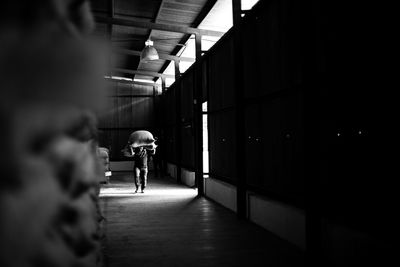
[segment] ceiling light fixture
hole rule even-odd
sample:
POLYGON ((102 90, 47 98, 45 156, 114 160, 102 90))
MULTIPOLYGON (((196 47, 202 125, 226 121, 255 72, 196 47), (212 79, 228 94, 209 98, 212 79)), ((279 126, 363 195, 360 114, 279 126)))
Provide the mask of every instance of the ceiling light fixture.
POLYGON ((149 39, 145 42, 145 46, 142 52, 141 53, 140 59, 143 61, 147 61, 158 60, 159 58, 159 56, 157 50, 154 48, 153 43, 154 42, 149 39))

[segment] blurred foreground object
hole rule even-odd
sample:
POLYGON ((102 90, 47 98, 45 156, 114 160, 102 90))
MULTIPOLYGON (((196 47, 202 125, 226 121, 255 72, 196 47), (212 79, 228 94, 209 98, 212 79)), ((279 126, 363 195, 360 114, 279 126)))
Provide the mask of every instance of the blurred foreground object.
POLYGON ((102 218, 98 207, 99 175, 105 175, 97 156, 97 140, 96 119, 92 114, 103 107, 105 91, 104 80, 106 52, 103 45, 87 37, 94 25, 88 0, 45 0, 41 2, 24 0, 16 1, 7 0, 2 4, 5 9, 0 20, 0 122, 3 128, 0 143, 3 151, 0 157, 2 173, 0 180, 0 266, 5 267, 36 266, 44 267, 95 266, 100 257, 98 250, 100 237, 99 224, 102 218))
POLYGON ((104 175, 99 176, 100 180, 98 181, 108 183, 111 175, 112 175, 112 173, 110 169, 109 156, 109 151, 108 149, 103 147, 99 147, 97 151, 101 166, 103 167, 104 175))

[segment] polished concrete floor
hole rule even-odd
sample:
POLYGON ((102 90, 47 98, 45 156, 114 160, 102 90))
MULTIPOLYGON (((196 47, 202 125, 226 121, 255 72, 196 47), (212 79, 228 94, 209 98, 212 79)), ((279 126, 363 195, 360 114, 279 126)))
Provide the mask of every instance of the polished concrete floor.
POLYGON ((177 184, 171 177, 154 178, 150 173, 148 187, 144 193, 134 193, 133 177, 131 173, 114 173, 109 184, 101 186, 100 203, 103 214, 106 219, 103 223, 103 230, 105 235, 103 240, 104 266, 108 267, 151 266, 186 266, 190 267, 207 266, 304 266, 304 253, 261 228, 249 222, 238 220, 233 212, 205 198, 198 198, 196 190, 177 184))

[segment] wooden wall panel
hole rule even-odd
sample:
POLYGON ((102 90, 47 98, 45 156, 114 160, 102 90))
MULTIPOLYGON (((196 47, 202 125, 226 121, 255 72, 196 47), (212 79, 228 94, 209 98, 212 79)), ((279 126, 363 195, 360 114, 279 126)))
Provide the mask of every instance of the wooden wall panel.
POLYGON ((154 99, 151 97, 107 97, 107 105, 103 111, 99 112, 98 116, 99 124, 99 128, 139 128, 143 127, 145 128, 154 126, 155 115, 154 110, 154 99))
POLYGON ((120 161, 129 160, 122 155, 121 151, 127 143, 129 136, 133 131, 134 130, 128 129, 119 129, 115 128, 117 129, 104 129, 100 130, 99 139, 99 144, 101 147, 105 147, 109 149, 110 151, 110 159, 114 161, 120 161))
POLYGON ((181 96, 181 116, 185 121, 193 118, 193 103, 194 81, 194 72, 190 72, 182 78, 181 83, 180 98, 181 96))
POLYGON ((383 58, 381 52, 388 49, 387 42, 383 42, 379 33, 382 27, 376 25, 377 20, 371 20, 368 15, 375 12, 376 5, 367 3, 361 7, 355 3, 349 2, 346 9, 342 9, 332 1, 320 2, 318 27, 322 29, 319 33, 318 55, 321 86, 318 92, 318 100, 315 104, 318 114, 315 118, 319 136, 317 159, 319 184, 314 187, 320 191, 318 206, 321 215, 328 226, 324 229, 321 252, 331 257, 322 262, 324 266, 387 265, 396 255, 397 245, 398 217, 395 212, 398 208, 397 177, 397 160, 393 155, 395 139, 391 137, 393 123, 397 112, 393 112, 390 91, 386 85, 393 83, 388 75, 387 62, 383 58), (376 54, 370 51, 381 51, 376 54))
POLYGON ((195 169, 195 139, 193 126, 194 114, 194 108, 193 104, 194 98, 194 89, 195 85, 194 76, 194 72, 187 72, 182 78, 177 86, 180 90, 176 92, 179 97, 180 105, 180 114, 181 116, 177 126, 177 130, 180 131, 181 142, 180 153, 180 164, 184 167, 193 170, 195 169))
POLYGON ((262 120, 260 124, 262 129, 261 143, 263 152, 263 157, 261 165, 264 166, 262 172, 264 175, 263 180, 259 187, 275 194, 288 201, 294 202, 299 205, 303 205, 304 181, 304 172, 303 168, 304 162, 304 138, 302 97, 300 93, 292 93, 270 101, 261 105, 262 120))
POLYGON ((245 85, 245 97, 255 97, 260 95, 272 93, 281 89, 280 78, 281 60, 280 55, 281 51, 280 46, 280 34, 279 29, 280 25, 279 16, 279 6, 277 1, 271 1, 270 5, 264 16, 253 17, 244 25, 243 36, 243 66, 245 85))
POLYGON ((305 74, 308 70, 310 62, 310 54, 307 54, 310 48, 309 31, 309 25, 306 19, 304 19, 304 11, 308 11, 300 1, 278 1, 281 5, 281 30, 281 77, 280 75, 282 89, 284 89, 301 87, 305 81, 305 74))
POLYGON ((100 145, 110 149, 110 159, 116 161, 130 159, 123 157, 120 151, 127 143, 129 135, 135 130, 144 129, 152 131, 156 131, 156 117, 152 87, 144 86, 136 86, 113 82, 109 82, 109 97, 107 97, 107 104, 103 110, 98 113, 98 125, 100 132, 99 141, 100 145))
POLYGON ((380 67, 385 65, 371 54, 367 58, 365 55, 381 46, 376 42, 381 43, 379 38, 371 40, 371 21, 366 17, 368 13, 358 12, 355 4, 349 5, 349 9, 343 10, 337 7, 333 8, 329 0, 323 7, 324 16, 320 22, 326 31, 322 32, 320 57, 323 61, 324 85, 320 93, 321 99, 319 123, 320 135, 319 145, 321 155, 319 163, 324 216, 346 225, 350 225, 371 233, 382 239, 390 239, 391 231, 397 227, 399 220, 388 219, 396 207, 397 186, 394 185, 393 174, 398 165, 392 161, 393 139, 390 134, 392 122, 397 120, 391 116, 397 113, 391 111, 389 100, 391 96, 386 89, 383 94, 371 88, 384 88, 386 79, 386 69, 380 67), (341 14, 340 18, 335 16, 336 13, 341 14), (356 12, 359 18, 355 19, 356 12))
POLYGON ((122 82, 106 80, 107 91, 107 95, 110 96, 122 96, 133 95, 148 96, 152 96, 154 93, 154 87, 151 85, 145 85, 133 84, 126 81, 122 82))
POLYGON ((162 116, 163 118, 163 122, 161 122, 165 125, 175 125, 176 123, 176 111, 177 113, 176 106, 176 95, 175 90, 171 87, 170 87, 163 97, 163 112, 162 116))
POLYGON ((283 135, 281 127, 281 108, 279 99, 275 99, 263 105, 261 110, 262 116, 262 120, 260 121, 261 135, 261 144, 263 152, 264 152, 262 161, 263 163, 263 174, 264 176, 262 182, 259 186, 272 191, 277 190, 277 189, 281 175, 283 164, 283 135))
MULTIPOLYGON (((298 1, 260 1, 256 13, 246 15, 243 32, 244 50, 234 54, 232 47, 232 36, 226 36, 205 56, 203 70, 208 87, 210 176, 236 184, 236 161, 234 86, 234 59, 243 52, 244 60, 243 70, 245 91, 245 138, 242 142, 246 149, 246 179, 249 190, 254 189, 271 199, 304 208, 306 217, 308 254, 317 258, 323 254, 338 255, 335 246, 351 259, 358 260, 365 255, 350 255, 362 247, 367 247, 369 251, 375 251, 375 244, 385 249, 387 243, 397 241, 392 236, 399 222, 394 215, 396 208, 396 188, 392 169, 397 166, 392 158, 394 139, 390 127, 396 121, 386 109, 388 96, 367 88, 384 88, 385 79, 378 75, 382 64, 378 64, 371 53, 381 38, 371 39, 371 26, 367 17, 372 12, 360 12, 360 5, 342 7, 330 1, 315 6, 298 1), (343 236, 337 236, 338 232, 331 233, 335 244, 323 239, 320 229, 314 228, 324 220, 335 226, 344 226, 349 229, 343 236), (357 235, 357 242, 349 246, 347 232, 357 235), (370 245, 364 238, 364 233, 373 233, 370 245), (359 14, 364 14, 364 20, 355 19, 359 14), (304 197, 308 198, 305 204, 304 197)), ((341 266, 331 262, 317 266, 341 266)), ((170 144, 171 153, 169 157, 173 158, 174 145, 170 144)), ((169 136, 176 136, 171 127, 169 136)))
POLYGON ((226 39, 224 43, 216 49, 212 55, 210 55, 208 60, 209 68, 208 74, 209 76, 208 84, 209 88, 209 110, 212 111, 218 110, 234 106, 234 60, 235 54, 233 48, 233 38, 229 38, 231 39, 226 39))
POLYGON ((261 116, 261 108, 259 104, 255 104, 246 108, 245 117, 246 147, 246 176, 248 185, 256 187, 264 184, 263 179, 264 177, 263 173, 264 165, 262 164, 263 160, 264 151, 261 145, 262 135, 260 124, 262 119, 261 116))
POLYGON ((188 168, 194 170, 195 166, 195 150, 194 135, 193 130, 191 124, 184 126, 181 129, 182 143, 182 149, 181 153, 182 157, 181 162, 183 167, 188 168))
POLYGON ((154 109, 154 99, 152 98, 147 97, 143 98, 135 97, 136 98, 132 98, 132 122, 131 126, 135 128, 146 128, 153 127, 155 122, 154 123, 155 118, 154 109))
POLYGON ((140 85, 134 84, 128 84, 118 83, 117 90, 118 88, 117 93, 119 95, 137 95, 150 96, 154 94, 154 90, 153 86, 140 85))
POLYGON ((301 92, 295 91, 276 98, 262 101, 258 103, 250 105, 246 108, 246 127, 246 176, 248 185, 254 188, 277 197, 297 205, 303 205, 304 181, 304 146, 303 98, 301 92))
POLYGON ((165 128, 165 141, 164 146, 165 144, 164 152, 165 158, 168 162, 175 163, 176 163, 176 128, 174 127, 169 127, 165 128))
MULTIPOLYGON (((203 74, 203 92, 208 102, 209 118, 209 136, 210 174, 232 183, 236 182, 236 110, 234 74, 236 57, 243 55, 244 85, 246 99, 239 105, 245 105, 245 138, 242 143, 246 148, 243 161, 246 165, 246 178, 248 185, 285 200, 299 203, 303 192, 304 179, 303 174, 303 108, 302 104, 303 72, 303 45, 301 25, 295 21, 300 15, 297 10, 289 7, 294 4, 276 0, 268 2, 268 8, 260 9, 256 15, 246 21, 243 29, 244 51, 234 51, 234 35, 229 33, 214 47, 200 63, 203 74)), ((180 94, 182 117, 186 119, 191 115, 192 109, 191 101, 193 97, 187 89, 193 86, 192 76, 194 72, 193 68, 180 79, 182 90, 180 94)), ((171 106, 176 97, 173 91, 166 94, 164 103, 171 106)), ((183 146, 187 146, 186 133, 182 128, 181 133, 183 146)), ((181 152, 184 161, 189 156, 181 152)), ((172 119, 168 125, 177 125, 172 119)))
MULTIPOLYGON (((223 179, 234 183, 236 180, 236 152, 235 115, 235 111, 225 111, 220 113, 209 114, 209 146, 210 168, 210 174, 223 179)), ((244 157, 243 160, 247 160, 244 157)))
POLYGON ((139 100, 139 99, 128 97, 116 97, 117 101, 118 109, 116 110, 118 117, 118 127, 125 128, 131 127, 134 123, 133 118, 133 114, 135 108, 136 113, 135 116, 137 114, 140 109, 135 106, 136 102, 140 101, 139 100))
POLYGON ((244 63, 245 95, 249 98, 269 94, 281 90, 296 87, 302 84, 304 77, 304 47, 310 44, 305 40, 304 33, 304 27, 302 23, 302 16, 296 7, 297 3, 288 3, 285 1, 270 1, 267 8, 260 14, 249 19, 244 25, 243 35, 244 53, 243 59, 244 63))

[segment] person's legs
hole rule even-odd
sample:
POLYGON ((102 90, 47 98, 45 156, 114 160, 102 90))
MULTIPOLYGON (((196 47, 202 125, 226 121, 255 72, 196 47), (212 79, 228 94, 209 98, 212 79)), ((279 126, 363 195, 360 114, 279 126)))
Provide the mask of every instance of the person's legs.
POLYGON ((136 167, 134 169, 134 175, 135 181, 136 191, 134 192, 137 192, 139 187, 141 183, 140 179, 141 173, 140 169, 136 167))
POLYGON ((144 190, 147 185, 147 179, 148 169, 146 168, 142 168, 140 173, 141 183, 141 189, 143 193, 144 191, 144 190))

